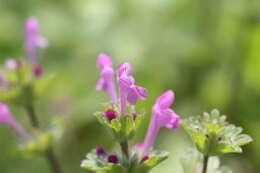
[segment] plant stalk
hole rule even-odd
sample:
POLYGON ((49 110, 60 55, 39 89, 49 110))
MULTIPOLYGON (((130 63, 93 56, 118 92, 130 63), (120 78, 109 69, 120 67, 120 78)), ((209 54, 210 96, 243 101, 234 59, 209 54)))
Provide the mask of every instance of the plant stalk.
POLYGON ((49 163, 49 164, 51 167, 54 173, 61 173, 63 172, 61 168, 58 160, 56 156, 55 155, 54 151, 53 151, 52 147, 50 147, 45 151, 45 155, 49 163))
POLYGON ((203 167, 202 173, 206 173, 207 171, 208 164, 209 156, 205 155, 204 154, 203 167))
MULTIPOLYGON (((50 166, 52 169, 53 173, 63 173, 62 169, 61 168, 60 164, 54 152, 52 147, 50 145, 46 150, 44 155, 48 161, 50 166)), ((38 129, 40 128, 40 124, 36 113, 35 108, 33 104, 30 104, 25 107, 30 120, 31 124, 34 129, 38 129)))
POLYGON ((124 154, 127 159, 129 159, 129 153, 128 146, 128 142, 126 141, 122 141, 124 142, 120 142, 121 150, 123 154, 124 154))
POLYGON ((33 104, 29 104, 26 106, 26 110, 30 120, 31 124, 33 128, 38 129, 40 126, 39 121, 36 114, 35 109, 33 104))

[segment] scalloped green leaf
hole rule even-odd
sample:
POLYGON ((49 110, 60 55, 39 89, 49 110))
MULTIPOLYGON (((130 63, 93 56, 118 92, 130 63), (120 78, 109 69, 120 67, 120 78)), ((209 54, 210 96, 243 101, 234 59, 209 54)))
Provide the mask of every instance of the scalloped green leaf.
POLYGON ((244 134, 241 134, 243 130, 241 127, 237 127, 233 124, 229 124, 226 120, 226 116, 220 114, 219 110, 214 110, 210 113, 205 113, 201 116, 196 116, 185 119, 182 122, 182 126, 191 137, 200 152, 205 153, 203 154, 212 156, 225 153, 238 153, 242 152, 241 146, 245 145, 251 142, 252 138, 248 135, 244 134))
POLYGON ((134 170, 130 171, 133 173, 148 173, 151 169, 155 167, 166 159, 168 158, 168 153, 166 152, 161 152, 155 151, 157 152, 153 152, 150 156, 149 154, 149 159, 143 162, 142 162, 132 169, 134 170))

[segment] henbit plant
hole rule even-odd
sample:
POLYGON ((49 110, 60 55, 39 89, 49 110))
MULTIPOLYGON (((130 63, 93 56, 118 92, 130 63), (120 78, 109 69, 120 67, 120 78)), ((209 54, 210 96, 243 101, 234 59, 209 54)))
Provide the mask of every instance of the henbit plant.
MULTIPOLYGON (((112 135, 114 139, 120 146, 120 152, 107 152, 103 146, 97 147, 87 154, 86 159, 82 161, 81 167, 91 172, 104 173, 147 173, 167 158, 170 153, 153 150, 153 144, 157 135, 162 127, 168 128, 174 131, 178 129, 180 125, 191 137, 196 147, 188 150, 181 158, 181 162, 184 173, 232 173, 232 170, 226 167, 220 166, 220 160, 217 156, 227 153, 242 153, 241 147, 251 142, 252 138, 249 135, 241 134, 242 128, 229 124, 226 120, 226 116, 221 116, 218 110, 214 110, 210 113, 204 113, 203 116, 194 116, 181 120, 179 115, 170 108, 175 99, 175 95, 172 90, 168 90, 158 97, 155 104, 152 108, 152 115, 150 125, 143 143, 129 147, 129 142, 136 134, 144 116, 144 112, 138 112, 135 107, 137 103, 138 99, 145 100, 148 94, 146 89, 135 84, 135 78, 131 75, 132 67, 130 63, 126 62, 122 63, 117 69, 116 78, 118 87, 115 87, 113 64, 109 56, 105 54, 100 54, 98 58, 98 66, 100 69, 100 76, 95 89, 107 91, 111 99, 110 103, 103 104, 103 111, 95 113, 97 119, 112 135), (119 88, 119 93, 116 92, 116 88, 119 88)), ((28 60, 17 60, 9 59, 1 70, 0 75, 0 124, 5 124, 12 128, 17 135, 21 137, 21 141, 19 147, 26 157, 30 157, 35 154, 39 154, 45 156, 49 163, 54 173, 63 173, 61 166, 52 148, 56 140, 61 136, 63 129, 61 120, 54 120, 48 129, 44 129, 40 124, 35 108, 35 102, 44 95, 44 92, 48 85, 53 80, 53 75, 44 74, 42 66, 38 63, 37 56, 38 48, 46 47, 48 42, 45 38, 39 36, 39 27, 38 21, 34 18, 29 18, 25 25, 26 37, 26 47, 28 60), (7 104, 11 104, 25 109, 30 120, 32 128, 31 133, 27 133, 11 114, 7 104)))
POLYGON ((130 63, 126 62, 119 65, 117 72, 117 82, 119 86, 119 91, 120 99, 115 98, 116 94, 114 83, 114 72, 111 59, 106 54, 100 54, 98 60, 98 64, 101 70, 101 78, 97 84, 97 90, 102 89, 107 92, 111 97, 111 102, 103 105, 104 110, 100 112, 95 113, 95 115, 101 124, 105 126, 110 131, 114 138, 118 143, 121 149, 121 153, 112 152, 108 152, 102 147, 98 147, 91 152, 87 154, 86 159, 82 161, 81 167, 93 172, 106 173, 145 173, 150 171, 150 170, 168 157, 168 153, 152 150, 152 146, 157 135, 161 127, 166 127, 174 130, 178 129, 180 122, 180 118, 170 107, 174 100, 174 93, 170 90, 165 92, 156 100, 156 104, 154 105, 152 110, 153 114, 148 132, 143 144, 137 144, 129 148, 128 142, 136 133, 144 115, 136 111, 134 106, 139 98, 143 100, 147 98, 147 91, 146 89, 136 85, 134 77, 130 75, 132 68, 130 63))
POLYGON ((25 22, 26 44, 26 48, 28 60, 20 60, 8 59, 1 71, 0 90, 1 88, 0 97, 0 107, 0 122, 8 125, 24 140, 20 143, 19 147, 26 157, 32 157, 32 155, 39 154, 44 156, 48 161, 54 173, 63 173, 62 169, 58 160, 54 153, 52 146, 55 141, 61 136, 62 130, 62 121, 54 118, 48 129, 43 129, 38 119, 38 116, 35 109, 35 102, 44 95, 44 93, 48 85, 53 80, 53 75, 44 74, 42 66, 38 63, 37 56, 38 48, 47 46, 48 41, 39 35, 39 25, 37 19, 31 17, 25 22), (32 128, 31 134, 26 134, 21 126, 12 116, 6 104, 5 103, 11 104, 25 109, 30 121, 32 128))

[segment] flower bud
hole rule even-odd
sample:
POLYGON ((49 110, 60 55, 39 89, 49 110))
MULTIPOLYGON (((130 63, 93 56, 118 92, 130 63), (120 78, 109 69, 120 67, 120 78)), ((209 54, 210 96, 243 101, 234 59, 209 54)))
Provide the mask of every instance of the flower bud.
POLYGON ((100 156, 102 155, 106 155, 104 154, 106 153, 104 147, 100 146, 101 147, 97 147, 96 150, 96 154, 100 156))
POLYGON ((116 155, 109 155, 107 161, 110 163, 114 163, 114 164, 118 163, 118 159, 116 155))
POLYGON ((107 118, 109 121, 110 121, 116 118, 116 114, 115 110, 111 109, 110 109, 106 111, 105 110, 104 114, 107 118))

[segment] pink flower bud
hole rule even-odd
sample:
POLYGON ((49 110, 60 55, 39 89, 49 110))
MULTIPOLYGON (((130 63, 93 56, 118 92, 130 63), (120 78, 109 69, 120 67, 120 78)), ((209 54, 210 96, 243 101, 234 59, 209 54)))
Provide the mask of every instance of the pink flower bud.
POLYGON ((108 109, 110 110, 105 111, 104 114, 107 118, 109 121, 110 121, 116 118, 116 112, 112 109, 108 109))

